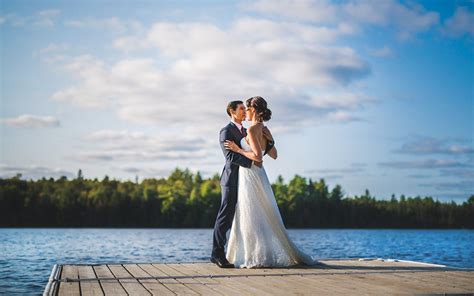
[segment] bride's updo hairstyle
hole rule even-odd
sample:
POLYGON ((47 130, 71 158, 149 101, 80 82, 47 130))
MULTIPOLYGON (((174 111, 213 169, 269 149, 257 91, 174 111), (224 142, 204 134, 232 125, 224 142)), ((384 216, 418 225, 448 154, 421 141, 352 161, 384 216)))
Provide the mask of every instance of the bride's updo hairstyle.
POLYGON ((269 121, 271 118, 272 113, 270 109, 267 108, 267 102, 260 96, 256 96, 250 98, 246 100, 246 106, 248 107, 252 107, 255 109, 256 113, 256 117, 257 121, 261 122, 265 121, 269 121))

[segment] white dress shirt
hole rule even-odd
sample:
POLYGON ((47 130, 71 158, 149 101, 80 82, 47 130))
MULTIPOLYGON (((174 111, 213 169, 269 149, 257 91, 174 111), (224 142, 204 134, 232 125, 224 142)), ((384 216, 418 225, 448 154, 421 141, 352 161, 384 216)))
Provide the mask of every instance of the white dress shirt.
POLYGON ((236 125, 240 132, 241 130, 242 132, 242 125, 238 123, 233 120, 231 120, 232 123, 236 125))

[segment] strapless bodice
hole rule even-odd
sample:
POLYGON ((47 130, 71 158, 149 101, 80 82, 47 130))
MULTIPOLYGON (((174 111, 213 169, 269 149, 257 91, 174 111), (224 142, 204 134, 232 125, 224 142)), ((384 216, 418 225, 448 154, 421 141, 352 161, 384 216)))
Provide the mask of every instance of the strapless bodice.
POLYGON ((241 140, 240 144, 243 150, 246 151, 251 151, 251 147, 250 146, 247 142, 244 136, 241 140))
MULTIPOLYGON (((240 144, 243 150, 246 151, 250 151, 252 150, 250 146, 247 142, 244 136, 241 140, 240 144)), ((263 148, 262 152, 266 151, 263 148)))

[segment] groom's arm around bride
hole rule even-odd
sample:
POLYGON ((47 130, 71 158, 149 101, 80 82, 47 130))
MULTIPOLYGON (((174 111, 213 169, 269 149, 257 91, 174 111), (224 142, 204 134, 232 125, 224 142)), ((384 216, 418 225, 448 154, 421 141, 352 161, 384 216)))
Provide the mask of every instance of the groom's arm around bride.
MULTIPOLYGON (((250 168, 253 161, 248 158, 240 154, 225 148, 224 143, 229 140, 236 141, 235 132, 228 126, 221 129, 219 139, 220 145, 226 159, 226 164, 229 163, 233 165, 241 166, 250 168)), ((223 177, 225 183, 226 181, 224 177, 225 176, 221 176, 221 182, 223 177)))

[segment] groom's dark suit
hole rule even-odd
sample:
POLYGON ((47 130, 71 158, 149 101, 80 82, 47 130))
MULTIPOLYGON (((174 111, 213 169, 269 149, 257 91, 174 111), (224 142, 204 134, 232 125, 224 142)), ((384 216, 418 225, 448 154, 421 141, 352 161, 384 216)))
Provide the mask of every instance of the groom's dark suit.
POLYGON ((233 141, 240 146, 240 140, 244 137, 236 125, 231 122, 228 125, 221 129, 219 139, 221 148, 226 159, 226 162, 222 172, 220 181, 221 189, 221 205, 216 220, 214 228, 213 243, 212 256, 225 256, 224 249, 227 240, 226 233, 230 229, 235 212, 236 202, 237 204, 238 178, 239 166, 250 168, 253 161, 242 155, 226 149, 223 143, 227 140, 233 141))

